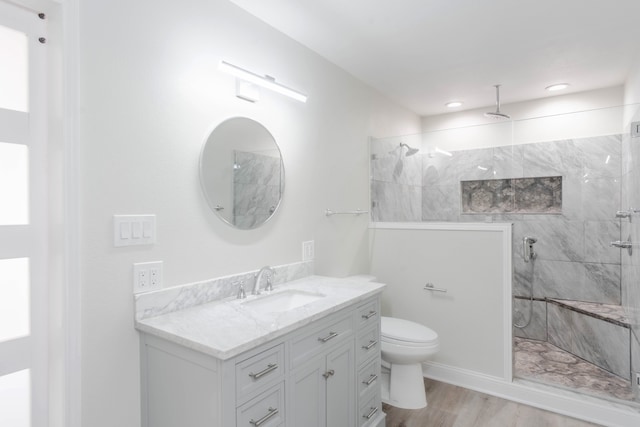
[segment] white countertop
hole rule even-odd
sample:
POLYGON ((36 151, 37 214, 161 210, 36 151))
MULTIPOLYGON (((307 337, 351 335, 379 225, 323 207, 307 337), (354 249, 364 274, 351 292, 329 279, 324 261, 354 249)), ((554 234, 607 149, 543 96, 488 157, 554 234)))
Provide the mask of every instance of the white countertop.
POLYGON ((136 321, 135 328, 141 331, 182 345, 224 360, 235 356, 352 304, 357 303, 381 292, 385 286, 384 284, 348 278, 336 278, 320 276, 310 276, 279 285, 273 289, 272 294, 288 290, 297 290, 327 295, 321 299, 291 310, 279 313, 258 312, 243 304, 259 297, 249 296, 244 300, 233 297, 207 303, 154 317, 136 321))

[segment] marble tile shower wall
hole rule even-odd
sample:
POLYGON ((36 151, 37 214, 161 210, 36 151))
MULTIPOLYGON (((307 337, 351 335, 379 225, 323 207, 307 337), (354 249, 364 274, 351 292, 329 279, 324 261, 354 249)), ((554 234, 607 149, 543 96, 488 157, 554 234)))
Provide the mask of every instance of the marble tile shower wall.
MULTIPOLYGON (((630 322, 631 332, 631 370, 636 373, 640 372, 640 248, 636 247, 630 257, 626 251, 622 250, 622 299, 625 310, 630 322)), ((622 168, 622 208, 626 209, 630 207, 639 208, 640 204, 640 137, 632 138, 626 132, 622 142, 623 161, 622 168)), ((640 242, 640 216, 634 216, 631 221, 622 219, 622 240, 630 240, 634 242, 640 242)), ((633 387, 635 398, 640 401, 640 391, 637 387, 633 387)), ((640 111, 633 117, 633 121, 640 121, 640 111)))
POLYGON ((397 140, 393 142, 381 140, 371 144, 371 216, 373 221, 394 222, 422 221, 422 156, 418 154, 406 157, 407 149, 400 146, 397 140))
POLYGON ((280 199, 281 165, 279 158, 249 152, 235 151, 235 161, 233 189, 234 203, 234 224, 242 229, 251 228, 256 224, 264 222, 276 208, 280 199))
MULTIPOLYGON (((621 305, 621 269, 620 250, 609 247, 609 241, 621 239, 620 220, 615 219, 615 213, 621 206, 621 135, 555 141, 451 152, 452 156, 435 153, 422 156, 421 221, 508 221, 514 224, 513 240, 514 254, 514 295, 529 296, 532 279, 534 297, 568 299, 621 305), (539 177, 562 176, 562 214, 532 214, 512 213, 466 214, 461 211, 461 181, 539 177), (521 239, 526 235, 538 238, 535 248, 538 255, 535 263, 523 263, 521 239)), ((416 221, 415 204, 419 198, 415 193, 418 186, 414 174, 396 175, 393 161, 379 158, 372 160, 372 196, 374 221, 416 221), (411 201, 405 199, 395 188, 411 189, 411 201)))

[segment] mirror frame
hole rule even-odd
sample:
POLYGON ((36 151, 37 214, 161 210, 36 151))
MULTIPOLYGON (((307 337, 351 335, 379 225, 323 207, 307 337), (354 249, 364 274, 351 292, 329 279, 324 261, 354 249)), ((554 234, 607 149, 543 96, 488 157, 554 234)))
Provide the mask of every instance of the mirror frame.
POLYGON ((285 190, 285 170, 282 152, 273 134, 261 123, 248 117, 237 116, 225 119, 218 123, 208 134, 203 142, 199 157, 198 168, 200 186, 209 207, 214 214, 225 223, 237 230, 249 231, 257 229, 268 222, 275 216, 279 209, 283 199, 285 190), (219 203, 216 203, 211 196, 212 192, 205 180, 204 167, 204 157, 205 151, 210 143, 214 144, 216 142, 212 138, 216 130, 226 123, 239 119, 248 120, 252 122, 260 128, 266 133, 265 137, 269 136, 278 152, 280 161, 280 183, 279 187, 280 195, 273 211, 265 220, 249 228, 243 228, 239 227, 223 215, 219 214, 219 203))

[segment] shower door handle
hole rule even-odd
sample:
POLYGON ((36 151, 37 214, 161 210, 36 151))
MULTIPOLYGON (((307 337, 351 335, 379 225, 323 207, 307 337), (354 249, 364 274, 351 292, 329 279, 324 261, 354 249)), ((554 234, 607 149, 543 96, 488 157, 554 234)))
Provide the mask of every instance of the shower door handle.
POLYGON ((628 241, 614 241, 610 243, 610 246, 620 248, 626 248, 624 249, 630 248, 632 247, 632 243, 628 241))
POLYGON ((633 245, 631 241, 612 241, 614 242, 610 242, 610 246, 619 248, 623 249, 627 249, 629 256, 632 256, 633 252, 633 248, 632 250, 633 245))

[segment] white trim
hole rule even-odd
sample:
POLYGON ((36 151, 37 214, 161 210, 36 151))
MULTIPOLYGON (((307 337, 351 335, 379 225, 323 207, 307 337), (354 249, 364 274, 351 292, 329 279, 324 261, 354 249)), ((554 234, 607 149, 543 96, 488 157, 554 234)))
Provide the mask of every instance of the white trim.
POLYGON ((637 427, 640 423, 640 413, 622 405, 578 393, 523 381, 513 382, 467 370, 427 361, 423 366, 423 375, 428 378, 462 387, 568 416, 605 426, 618 427, 637 427))
POLYGON ((513 299, 512 294, 512 282, 513 278, 512 265, 512 224, 507 224, 504 229, 502 235, 503 240, 502 245, 504 255, 503 260, 503 311, 504 363, 504 379, 508 381, 512 381, 513 376, 513 345, 512 308, 513 299))
MULTIPOLYGON (((387 229, 410 230, 436 230, 459 231, 499 231, 504 232, 508 230, 511 231, 512 223, 477 223, 471 222, 467 223, 445 222, 372 222, 368 225, 370 229, 387 229)), ((509 248, 511 245, 509 242, 509 248)))
POLYGON ((32 231, 32 246, 30 256, 30 265, 32 293, 31 297, 32 321, 31 334, 33 338, 33 349, 34 355, 32 365, 32 399, 39 407, 32 407, 32 424, 36 426, 49 426, 49 374, 49 323, 50 319, 49 292, 51 281, 49 273, 49 220, 48 131, 48 87, 47 76, 49 69, 47 54, 47 45, 39 42, 37 37, 47 37, 45 21, 38 18, 34 13, 29 12, 34 28, 29 35, 29 124, 30 128, 29 147, 29 183, 30 187, 29 214, 32 231))
POLYGON ((66 0, 62 5, 63 41, 63 76, 64 116, 64 166, 65 252, 65 266, 64 271, 66 287, 66 294, 64 311, 66 315, 64 328, 66 341, 65 348, 65 427, 81 427, 82 422, 81 327, 82 322, 81 307, 81 281, 80 220, 79 133, 78 129, 79 105, 79 24, 79 0, 66 0))

